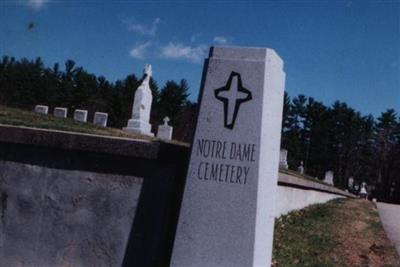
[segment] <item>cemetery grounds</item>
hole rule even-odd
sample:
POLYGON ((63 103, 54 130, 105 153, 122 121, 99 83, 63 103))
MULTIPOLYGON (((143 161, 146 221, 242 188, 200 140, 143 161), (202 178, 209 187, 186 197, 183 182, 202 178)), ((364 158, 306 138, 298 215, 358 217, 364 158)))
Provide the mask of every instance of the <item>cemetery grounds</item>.
MULTIPOLYGON (((357 266, 400 266, 400 260, 393 245, 389 241, 382 227, 375 204, 364 200, 346 199, 332 200, 326 204, 313 205, 302 210, 292 212, 276 220, 274 235, 273 266, 357 266)), ((109 136, 139 139, 156 139, 126 132, 118 129, 98 127, 89 123, 81 123, 68 118, 64 119, 48 115, 43 115, 17 109, 0 106, 0 124, 31 127, 91 134, 109 136)))
POLYGON ((375 203, 366 200, 354 199, 337 199, 324 204, 313 205, 302 210, 292 212, 276 220, 274 236, 273 266, 369 266, 373 267, 388 266, 400 266, 400 259, 394 247, 388 238, 382 226, 375 203))

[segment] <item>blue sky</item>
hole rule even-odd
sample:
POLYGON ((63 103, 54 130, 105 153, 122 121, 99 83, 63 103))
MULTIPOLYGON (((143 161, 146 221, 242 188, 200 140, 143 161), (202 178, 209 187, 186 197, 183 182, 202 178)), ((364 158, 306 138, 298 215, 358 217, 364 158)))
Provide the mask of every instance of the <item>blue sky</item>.
POLYGON ((211 45, 230 45, 267 47, 275 49, 285 62, 286 89, 290 95, 305 94, 330 105, 336 100, 344 101, 365 115, 371 113, 376 116, 388 108, 395 108, 400 114, 400 1, 259 1, 255 2, 241 1, 135 1, 89 1, 21 0, 13 1, 1 0, 0 5, 0 56, 6 55, 18 58, 25 57, 31 59, 41 56, 48 67, 57 62, 64 63, 66 59, 72 59, 92 73, 103 75, 111 81, 122 79, 127 75, 133 73, 141 75, 144 63, 153 64, 153 74, 160 87, 168 80, 188 79, 192 99, 196 101, 201 77, 203 61, 211 45), (35 24, 32 30, 27 26, 31 23, 35 24))

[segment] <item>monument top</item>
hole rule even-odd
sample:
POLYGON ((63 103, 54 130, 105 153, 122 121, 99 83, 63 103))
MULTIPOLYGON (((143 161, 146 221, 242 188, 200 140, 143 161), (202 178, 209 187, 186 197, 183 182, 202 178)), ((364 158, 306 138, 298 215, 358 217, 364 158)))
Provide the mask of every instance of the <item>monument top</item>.
POLYGON ((152 66, 150 64, 146 64, 144 68, 144 75, 148 75, 146 76, 150 77, 152 76, 152 66))
POLYGON ((273 62, 275 61, 278 64, 283 66, 283 60, 279 56, 273 49, 267 48, 240 47, 236 47, 232 46, 228 47, 214 46, 216 47, 211 47, 209 57, 212 58, 219 58, 236 60, 259 61, 265 61, 267 60, 273 62))

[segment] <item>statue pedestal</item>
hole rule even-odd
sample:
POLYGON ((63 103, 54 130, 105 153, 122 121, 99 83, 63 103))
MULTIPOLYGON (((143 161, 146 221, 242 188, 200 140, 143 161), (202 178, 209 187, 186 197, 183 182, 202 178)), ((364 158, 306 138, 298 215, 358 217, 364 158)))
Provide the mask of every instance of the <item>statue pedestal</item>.
POLYGON ((130 119, 129 121, 128 119, 127 127, 124 127, 123 130, 129 132, 136 133, 153 137, 154 135, 151 131, 151 124, 147 123, 147 122, 135 119, 130 119))

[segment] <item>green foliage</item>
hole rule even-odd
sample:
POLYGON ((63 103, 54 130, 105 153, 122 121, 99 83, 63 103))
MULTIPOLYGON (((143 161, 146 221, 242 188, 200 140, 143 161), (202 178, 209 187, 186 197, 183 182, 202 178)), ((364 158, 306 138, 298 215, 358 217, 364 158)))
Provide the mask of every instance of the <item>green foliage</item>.
POLYGON ((285 95, 284 106, 282 136, 282 146, 288 150, 288 164, 294 171, 303 160, 306 173, 311 176, 323 179, 326 171, 331 170, 335 173, 335 185, 347 189, 347 182, 349 177, 354 177, 356 183, 360 184, 365 181, 369 186, 373 197, 377 197, 381 200, 400 202, 400 177, 396 174, 400 173, 400 126, 399 119, 394 110, 388 110, 375 120, 371 115, 363 116, 345 103, 337 101, 330 108, 313 99, 300 95, 292 99, 285 95))

